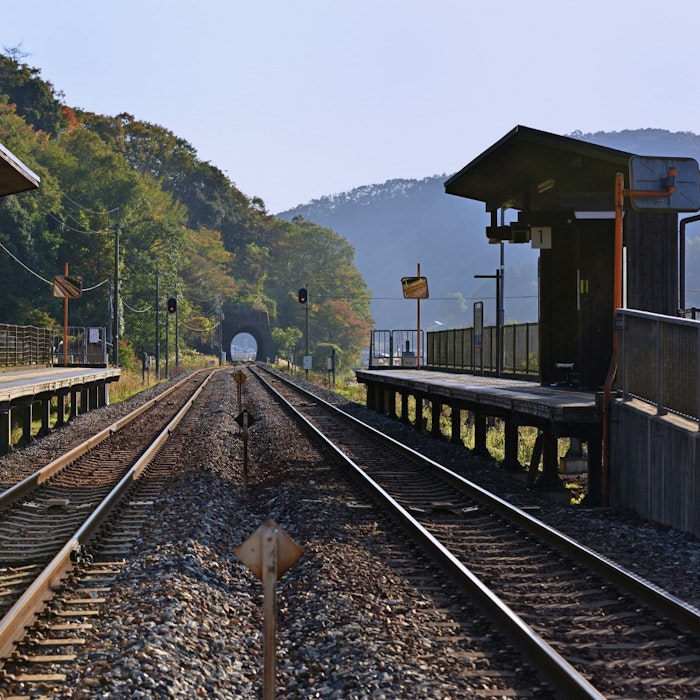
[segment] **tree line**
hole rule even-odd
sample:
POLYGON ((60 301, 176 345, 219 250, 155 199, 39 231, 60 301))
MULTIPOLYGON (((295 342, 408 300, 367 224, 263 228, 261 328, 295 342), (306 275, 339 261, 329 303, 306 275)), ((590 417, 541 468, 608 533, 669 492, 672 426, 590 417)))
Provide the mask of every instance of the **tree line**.
POLYGON ((155 348, 155 305, 164 311, 166 299, 177 293, 182 343, 201 348, 213 335, 222 305, 248 305, 268 312, 280 355, 291 355, 304 327, 304 315, 297 298, 298 288, 309 288, 309 345, 333 344, 353 363, 366 343, 372 322, 369 311, 370 292, 354 264, 355 249, 338 234, 299 217, 287 222, 269 215, 261 198, 245 196, 218 167, 199 159, 193 146, 163 126, 136 119, 133 115, 104 116, 65 105, 62 95, 13 49, 0 54, 0 142, 42 178, 39 190, 0 198, 0 263, 2 322, 49 327, 61 324, 63 303, 52 296, 53 278, 69 266, 69 274, 83 277, 83 296, 70 302, 70 326, 109 326, 113 313, 115 268, 118 264, 120 336, 125 349, 155 348))

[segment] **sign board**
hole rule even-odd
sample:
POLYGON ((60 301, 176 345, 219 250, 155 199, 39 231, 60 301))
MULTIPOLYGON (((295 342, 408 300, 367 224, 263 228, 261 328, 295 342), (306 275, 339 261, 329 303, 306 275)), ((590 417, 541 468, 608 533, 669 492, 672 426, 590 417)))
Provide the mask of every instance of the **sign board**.
POLYGON ((534 226, 530 228, 531 234, 531 247, 534 249, 552 249, 551 234, 551 227, 538 227, 534 226))
POLYGON ((54 277, 53 296, 57 298, 79 298, 82 294, 82 277, 62 275, 54 277))
POLYGON ((268 519, 234 551, 237 558, 258 578, 263 578, 263 554, 266 543, 266 538, 270 540, 276 551, 276 578, 279 579, 303 555, 303 549, 283 530, 279 528, 274 520, 268 519))
POLYGON ((243 410, 234 418, 235 422, 240 426, 244 428, 249 427, 255 424, 256 420, 247 410, 243 410))
POLYGON ((429 296, 427 278, 422 276, 415 276, 413 277, 402 277, 401 280, 403 297, 407 299, 427 299, 429 296))
POLYGON ((233 378, 236 383, 240 385, 241 384, 246 381, 246 377, 245 373, 240 370, 238 370, 233 373, 233 378))
POLYGON ((303 369, 306 370, 312 370, 312 356, 308 355, 307 355, 303 357, 303 369))
POLYGON ((483 343, 483 301, 478 301, 473 303, 473 316, 474 338, 474 344, 475 348, 481 348, 483 343))
POLYGON ((690 158, 672 158, 632 156, 629 162, 630 182, 632 191, 631 202, 634 209, 642 211, 662 213, 685 212, 694 212, 700 210, 700 179, 697 160, 690 158), (671 194, 662 194, 671 187, 675 188, 671 194), (654 196, 644 196, 642 192, 654 192, 654 196), (671 168, 675 169, 675 178, 670 175, 671 168))

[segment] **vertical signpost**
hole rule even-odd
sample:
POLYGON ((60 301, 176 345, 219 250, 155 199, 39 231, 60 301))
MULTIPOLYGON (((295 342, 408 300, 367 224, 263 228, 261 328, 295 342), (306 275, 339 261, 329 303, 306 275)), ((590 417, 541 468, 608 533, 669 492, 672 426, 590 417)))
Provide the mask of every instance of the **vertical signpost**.
POLYGON ((281 530, 273 519, 268 519, 235 550, 235 555, 255 576, 262 580, 264 594, 263 631, 263 700, 275 700, 275 686, 276 616, 277 612, 276 595, 276 582, 303 555, 303 550, 288 534, 281 530))
POLYGON ((306 288, 300 288, 298 292, 298 301, 305 307, 305 355, 303 361, 303 367, 305 371, 305 376, 308 380, 308 373, 311 368, 312 370, 312 362, 309 353, 309 314, 308 293, 306 288))
POLYGON ((413 277, 401 277, 403 297, 407 299, 416 299, 417 303, 417 331, 416 354, 416 369, 419 369, 421 365, 421 328, 420 305, 420 300, 429 298, 428 283, 427 278, 420 275, 421 269, 419 262, 417 265, 417 276, 413 277))
POLYGON ((64 275, 54 277, 53 295, 54 297, 63 299, 63 365, 67 367, 68 361, 68 298, 79 298, 82 293, 82 277, 68 277, 68 263, 64 263, 64 275))

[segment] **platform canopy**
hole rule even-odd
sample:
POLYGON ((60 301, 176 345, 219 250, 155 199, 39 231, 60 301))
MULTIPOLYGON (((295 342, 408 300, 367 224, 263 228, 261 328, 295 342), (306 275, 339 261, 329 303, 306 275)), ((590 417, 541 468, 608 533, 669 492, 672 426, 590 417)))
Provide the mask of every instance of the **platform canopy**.
POLYGON ((0 197, 38 188, 40 183, 40 178, 7 149, 0 143, 0 197))
POLYGON ((513 130, 481 154, 445 182, 445 193, 485 202, 487 212, 502 208, 511 208, 529 212, 548 211, 613 211, 615 174, 622 171, 627 178, 630 158, 633 154, 590 143, 574 138, 557 135, 523 126, 516 126, 513 130))

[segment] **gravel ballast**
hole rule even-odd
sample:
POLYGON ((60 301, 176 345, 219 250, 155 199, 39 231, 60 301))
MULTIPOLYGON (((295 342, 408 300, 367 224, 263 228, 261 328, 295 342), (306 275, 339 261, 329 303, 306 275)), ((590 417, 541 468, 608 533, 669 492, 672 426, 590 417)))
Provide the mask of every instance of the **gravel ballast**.
MULTIPOLYGON (((183 454, 174 480, 165 487, 114 586, 99 625, 92 632, 68 683, 54 696, 77 698, 128 698, 182 697, 259 698, 262 694, 262 586, 235 557, 234 549, 268 518, 273 518, 304 550, 304 555, 279 582, 278 698, 448 698, 499 697, 488 672, 457 679, 446 676, 442 660, 455 651, 445 620, 420 618, 426 599, 384 559, 392 534, 377 531, 364 510, 355 509, 334 470, 252 378, 244 384, 244 406, 257 418, 250 435, 249 492, 242 493, 242 445, 232 372, 228 368, 213 378, 200 414, 185 426, 191 435, 189 453, 183 454)), ((588 510, 562 505, 460 447, 428 437, 334 394, 315 389, 351 412, 439 462, 520 505, 538 506, 540 518, 696 606, 700 605, 700 543, 692 537, 607 509, 588 510)), ((6 486, 49 461, 61 451, 107 425, 158 391, 152 388, 132 400, 81 416, 64 428, 0 460, 0 481, 6 486)))

